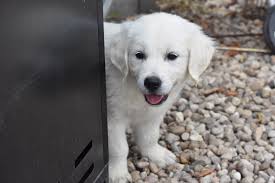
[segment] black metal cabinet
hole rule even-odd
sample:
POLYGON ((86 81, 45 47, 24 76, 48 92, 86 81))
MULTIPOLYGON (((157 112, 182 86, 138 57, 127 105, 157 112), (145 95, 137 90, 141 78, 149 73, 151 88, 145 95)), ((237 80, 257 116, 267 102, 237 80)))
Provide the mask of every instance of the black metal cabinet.
POLYGON ((0 5, 0 112, 0 183, 80 183, 103 182, 107 172, 107 149, 106 118, 103 39, 102 4, 100 0, 1 0, 0 5))

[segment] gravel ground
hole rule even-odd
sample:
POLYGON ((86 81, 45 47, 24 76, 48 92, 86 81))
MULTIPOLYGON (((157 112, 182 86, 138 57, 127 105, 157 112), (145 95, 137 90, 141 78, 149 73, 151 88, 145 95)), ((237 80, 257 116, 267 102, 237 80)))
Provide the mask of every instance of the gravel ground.
MULTIPOLYGON (((128 166, 134 182, 140 183, 144 182, 153 183, 161 182, 166 183, 199 183, 238 183, 275 183, 275 177, 275 57, 268 55, 252 53, 227 52, 217 51, 212 63, 196 87, 193 82, 187 82, 180 98, 167 114, 161 126, 161 135, 159 143, 173 152, 178 158, 178 163, 162 169, 151 162, 145 157, 141 157, 135 145, 129 129, 128 140, 131 148, 128 160, 128 166)), ((202 15, 199 20, 193 19, 196 23, 200 23, 211 35, 239 33, 257 33, 262 32, 263 21, 259 18, 248 19, 241 12, 243 7, 240 2, 229 5, 225 3, 210 5, 223 10, 230 10, 230 15, 224 15, 221 23, 221 15, 214 16, 202 15)), ((230 37, 217 40, 218 44, 244 47, 265 48, 265 44, 261 37, 230 37)), ((174 11, 188 18, 179 8, 170 8, 169 11, 174 11)))

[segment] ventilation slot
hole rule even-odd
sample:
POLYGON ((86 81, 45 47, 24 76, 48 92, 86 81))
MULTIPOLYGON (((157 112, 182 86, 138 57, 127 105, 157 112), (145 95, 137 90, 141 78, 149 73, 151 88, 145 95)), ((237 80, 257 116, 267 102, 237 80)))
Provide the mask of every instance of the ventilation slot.
POLYGON ((90 167, 85 173, 80 180, 79 183, 84 183, 92 172, 93 172, 94 168, 94 164, 93 163, 90 167))
POLYGON ((87 154, 90 150, 92 147, 93 141, 91 140, 81 153, 77 158, 75 161, 75 169, 77 167, 87 154))

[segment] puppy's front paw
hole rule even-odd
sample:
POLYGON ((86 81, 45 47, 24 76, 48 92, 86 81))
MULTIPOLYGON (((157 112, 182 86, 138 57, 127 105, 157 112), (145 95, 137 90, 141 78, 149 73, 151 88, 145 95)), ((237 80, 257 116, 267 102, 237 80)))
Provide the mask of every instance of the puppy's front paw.
POLYGON ((159 166, 162 167, 164 167, 168 165, 176 163, 176 156, 171 152, 165 148, 159 145, 157 145, 143 150, 143 155, 148 157, 148 158, 159 166))
POLYGON ((128 171, 127 167, 125 168, 124 166, 120 166, 119 164, 110 163, 109 170, 109 183, 127 183, 132 182, 131 176, 128 171))

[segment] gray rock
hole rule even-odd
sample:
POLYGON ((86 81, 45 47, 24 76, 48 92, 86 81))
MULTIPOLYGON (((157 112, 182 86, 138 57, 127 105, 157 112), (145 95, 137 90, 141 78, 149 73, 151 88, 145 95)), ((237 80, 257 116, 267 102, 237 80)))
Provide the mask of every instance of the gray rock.
POLYGON ((211 129, 212 134, 217 135, 218 135, 224 132, 224 128, 220 126, 218 126, 211 129))
POLYGON ((216 119, 220 119, 221 118, 221 114, 220 113, 216 113, 212 111, 210 111, 211 116, 216 119))
POLYGON ((258 152, 255 156, 255 159, 260 162, 264 162, 265 158, 262 152, 258 152))
POLYGON ((196 131, 201 134, 202 134, 206 131, 206 127, 205 124, 201 123, 203 124, 200 124, 200 125, 196 127, 196 131))
POLYGON ((241 159, 237 164, 237 170, 239 170, 244 177, 251 177, 253 175, 254 165, 247 160, 245 159, 241 159))
POLYGON ((174 126, 170 127, 169 131, 174 134, 179 135, 185 132, 185 128, 182 126, 174 126))
POLYGON ((231 181, 230 176, 226 175, 222 175, 224 176, 221 176, 220 181, 220 183, 231 183, 231 181))
POLYGON ((220 176, 227 175, 228 174, 228 170, 227 169, 223 169, 219 171, 218 174, 220 176))
POLYGON ((275 87, 275 80, 271 80, 268 84, 271 89, 274 89, 275 87))
MULTIPOLYGON (((265 161, 259 165, 259 169, 261 170, 265 170, 269 168, 270 166, 270 161, 265 161)), ((255 168, 254 172, 259 172, 257 171, 256 170, 256 169, 255 168)))
POLYGON ((144 171, 145 172, 141 172, 140 175, 142 179, 145 179, 147 177, 147 173, 144 171))
POLYGON ((251 104, 249 107, 251 111, 257 112, 261 112, 262 110, 261 106, 259 105, 257 105, 251 104))
POLYGON ((190 104, 190 108, 192 112, 195 112, 199 109, 199 105, 195 104, 190 104))
POLYGON ((242 179, 241 182, 242 183, 253 183, 254 181, 252 174, 251 176, 248 176, 242 179))
POLYGON ((223 97, 219 98, 215 98, 214 101, 215 105, 219 105, 224 103, 226 99, 226 97, 223 97))
POLYGON ((201 103, 202 101, 199 97, 194 94, 191 93, 191 94, 189 99, 192 103, 197 104, 201 103))
POLYGON ((149 183, 158 183, 159 182, 158 177, 156 174, 152 173, 150 173, 150 175, 145 178, 145 181, 149 183))
POLYGON ((178 106, 178 111, 182 112, 186 109, 186 105, 184 104, 180 104, 182 105, 178 106))
POLYGON ((171 148, 174 153, 180 153, 182 150, 180 146, 180 142, 179 141, 175 141, 177 142, 172 143, 171 148))
POLYGON ((181 98, 174 104, 179 107, 180 105, 184 104, 188 104, 188 100, 185 99, 185 98, 181 98))
POLYGON ((263 178, 267 181, 269 179, 269 175, 265 172, 264 171, 260 171, 259 170, 258 175, 263 178))
POLYGON ((254 80, 250 80, 252 81, 248 84, 251 89, 251 90, 255 91, 259 90, 263 88, 265 83, 264 80, 252 79, 254 80))
POLYGON ((264 178, 260 177, 256 179, 254 183, 265 183, 266 182, 264 178))
POLYGON ((268 133, 268 137, 270 138, 274 138, 275 136, 275 130, 269 130, 268 133))
POLYGON ((261 97, 257 96, 256 96, 254 97, 253 98, 254 102, 257 104, 262 104, 263 103, 263 99, 261 97))
POLYGON ((179 136, 176 135, 171 133, 167 133, 169 134, 166 134, 165 139, 168 143, 172 144, 174 142, 179 140, 180 139, 179 136))
POLYGON ((275 96, 271 96, 270 98, 270 102, 273 104, 275 104, 275 96))

